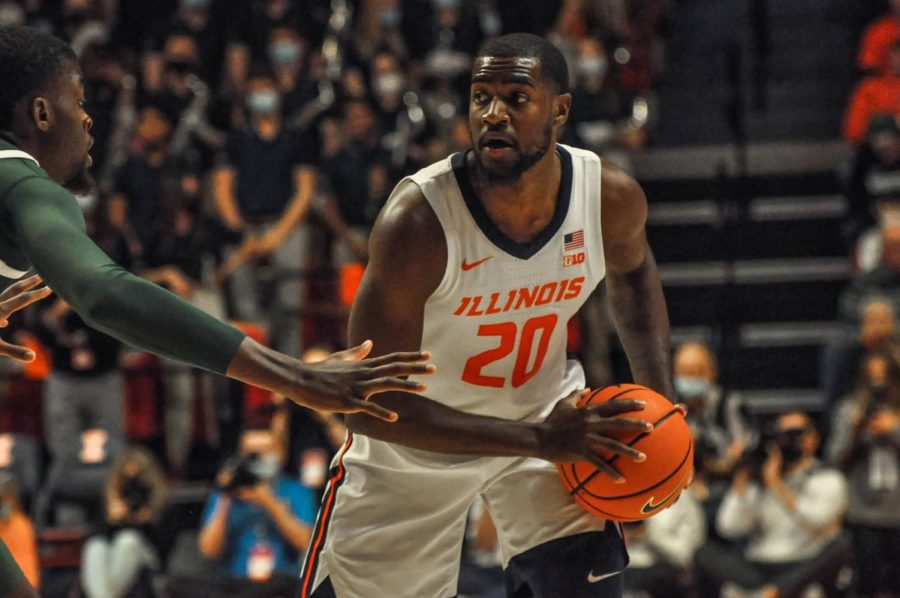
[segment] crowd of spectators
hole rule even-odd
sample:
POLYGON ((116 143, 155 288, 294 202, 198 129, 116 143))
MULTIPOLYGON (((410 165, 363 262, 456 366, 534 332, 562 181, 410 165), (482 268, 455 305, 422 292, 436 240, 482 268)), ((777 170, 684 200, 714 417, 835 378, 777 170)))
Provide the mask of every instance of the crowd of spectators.
MULTIPOLYGON (((529 31, 552 37, 572 65, 573 106, 564 141, 589 148, 626 167, 652 135, 655 83, 663 67, 662 31, 673 3, 662 0, 555 0, 527 3, 465 0, 117 0, 0 0, 0 24, 27 23, 69 39, 82 64, 89 113, 93 116, 95 186, 78 194, 91 236, 117 261, 218 317, 238 320, 248 333, 313 362, 342 344, 347 311, 366 260, 368 232, 393 187, 404 175, 469 145, 466 115, 470 59, 482 41, 506 32, 529 31)), ((21 340, 38 349, 39 359, 20 371, 5 362, 0 442, 0 532, 35 585, 42 583, 37 547, 43 528, 82 529, 78 559, 82 572, 75 584, 89 598, 160 595, 161 573, 168 573, 163 595, 288 595, 313 526, 317 500, 345 431, 339 417, 311 413, 263 393, 136 352, 86 327, 62 300, 52 298, 14 322, 21 340), (177 540, 171 538, 176 499, 167 486, 195 479, 215 488, 177 540)), ((897 562, 876 555, 900 553, 900 353, 895 324, 900 282, 900 0, 892 0, 892 10, 864 33, 859 60, 864 77, 851 99, 844 131, 857 150, 847 182, 851 210, 845 230, 862 272, 842 299, 840 316, 850 331, 823 355, 823 392, 833 409, 825 422, 794 411, 765 422, 748 421, 739 395, 722 392, 712 349, 694 342, 679 348, 674 358, 677 396, 689 406, 697 453, 695 481, 674 507, 643 524, 628 525, 632 564, 625 578, 630 596, 647 598, 671 596, 835 596, 850 585, 864 598, 899 597, 897 562)), ((466 596, 505 595, 489 513, 473 505, 459 590, 466 596)), ((584 317, 583 345, 605 352, 611 325, 603 314, 601 289, 584 317)), ((594 386, 613 380, 608 364, 589 353, 586 368, 594 386)))

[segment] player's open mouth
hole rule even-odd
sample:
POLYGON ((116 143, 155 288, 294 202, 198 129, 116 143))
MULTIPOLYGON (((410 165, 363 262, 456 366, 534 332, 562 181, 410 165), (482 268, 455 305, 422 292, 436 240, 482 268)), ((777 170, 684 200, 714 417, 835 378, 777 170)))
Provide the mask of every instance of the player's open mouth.
POLYGON ((513 145, 508 141, 501 139, 491 139, 481 144, 482 149, 490 155, 495 156, 503 154, 513 149, 513 145))

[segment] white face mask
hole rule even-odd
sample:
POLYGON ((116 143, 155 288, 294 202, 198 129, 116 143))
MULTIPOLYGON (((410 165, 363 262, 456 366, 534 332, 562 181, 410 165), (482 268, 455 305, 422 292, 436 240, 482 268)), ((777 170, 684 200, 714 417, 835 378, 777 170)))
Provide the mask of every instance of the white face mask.
POLYGON ((272 44, 269 49, 269 55, 272 62, 277 65, 289 64, 299 61, 301 54, 301 46, 295 42, 287 40, 282 40, 272 44))
POLYGON ((265 89, 252 92, 247 96, 247 105, 249 110, 256 114, 270 114, 278 110, 280 102, 278 94, 275 90, 265 89))
POLYGON ((703 378, 683 376, 681 377, 676 377, 674 381, 675 390, 679 397, 687 399, 696 399, 709 397, 712 387, 710 381, 703 378))
POLYGON ((386 73, 377 76, 373 83, 374 90, 377 96, 394 95, 400 94, 405 84, 404 77, 398 73, 386 73))
POLYGON ((594 57, 589 57, 579 58, 576 64, 578 72, 581 76, 588 77, 605 77, 608 68, 608 64, 607 60, 601 57, 596 56, 594 57))

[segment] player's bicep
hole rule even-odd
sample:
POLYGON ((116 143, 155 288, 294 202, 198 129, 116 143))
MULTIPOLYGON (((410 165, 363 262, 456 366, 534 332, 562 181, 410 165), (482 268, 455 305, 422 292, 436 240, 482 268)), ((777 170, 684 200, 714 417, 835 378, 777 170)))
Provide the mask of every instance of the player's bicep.
POLYGON ((419 189, 411 183, 404 183, 397 189, 378 219, 370 239, 370 259, 351 313, 349 332, 351 346, 366 339, 374 340, 374 354, 382 354, 394 351, 420 350, 425 302, 441 281, 446 265, 446 248, 443 232, 433 212, 419 189))
POLYGON ((393 281, 369 268, 364 276, 351 312, 348 334, 350 347, 369 339, 374 342, 373 356, 398 351, 412 351, 420 349, 423 320, 423 307, 402 294, 403 285, 397 281, 393 281))
POLYGON ((10 213, 19 243, 37 272, 42 276, 46 283, 70 303, 76 302, 84 287, 93 281, 92 273, 100 272, 104 266, 115 268, 115 263, 86 235, 83 217, 75 200, 62 189, 56 189, 39 183, 33 184, 26 182, 27 187, 20 190, 21 195, 10 204, 10 213))

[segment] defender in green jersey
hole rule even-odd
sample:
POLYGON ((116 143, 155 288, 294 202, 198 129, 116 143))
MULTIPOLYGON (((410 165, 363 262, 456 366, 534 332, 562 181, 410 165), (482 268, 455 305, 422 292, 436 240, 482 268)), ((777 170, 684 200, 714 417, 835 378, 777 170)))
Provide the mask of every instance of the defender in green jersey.
MULTIPOLYGON (((394 390, 421 392, 425 387, 402 377, 432 372, 426 352, 396 353, 364 360, 371 348, 370 342, 331 356, 328 360, 311 366, 262 346, 234 328, 203 313, 167 291, 132 274, 113 263, 87 236, 82 213, 72 194, 64 188, 85 180, 90 163, 91 119, 84 109, 84 87, 75 54, 61 39, 26 27, 0 27, 0 277, 19 279, 32 269, 91 326, 134 346, 277 392, 305 406, 326 411, 366 413, 392 422, 397 414, 366 400, 371 394, 394 390)), ((34 596, 5 547, 0 545, 0 596, 34 596)))

